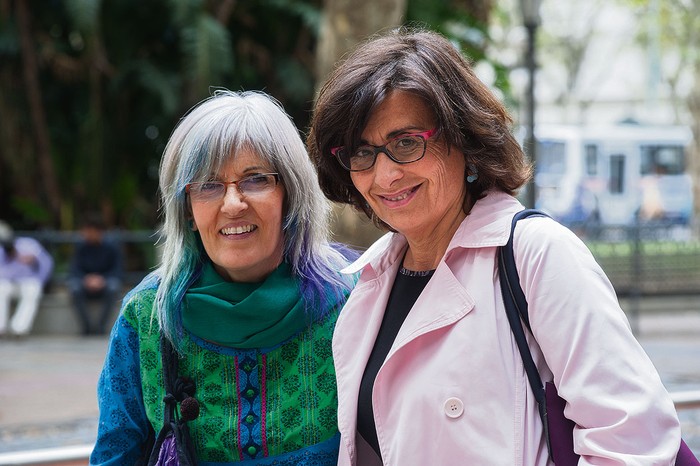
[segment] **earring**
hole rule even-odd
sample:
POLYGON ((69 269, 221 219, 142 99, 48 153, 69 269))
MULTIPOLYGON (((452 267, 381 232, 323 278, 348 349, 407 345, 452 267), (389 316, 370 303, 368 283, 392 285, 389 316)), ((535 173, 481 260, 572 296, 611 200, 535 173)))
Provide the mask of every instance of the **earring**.
POLYGON ((478 179, 478 171, 475 165, 473 164, 469 164, 468 167, 471 172, 466 178, 468 183, 472 183, 478 179))

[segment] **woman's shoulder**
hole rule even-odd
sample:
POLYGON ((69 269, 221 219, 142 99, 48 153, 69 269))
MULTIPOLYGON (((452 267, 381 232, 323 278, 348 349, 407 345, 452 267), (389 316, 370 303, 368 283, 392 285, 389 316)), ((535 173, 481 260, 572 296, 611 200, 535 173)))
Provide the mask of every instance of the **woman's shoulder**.
POLYGON ((156 298, 159 280, 155 277, 148 275, 142 282, 127 293, 122 302, 121 313, 130 324, 136 328, 139 327, 138 323, 146 318, 150 318, 152 315, 156 298))
POLYGON ((560 272, 578 270, 582 268, 596 270, 597 274, 604 275, 588 247, 575 233, 552 218, 546 217, 530 217, 519 221, 514 232, 513 247, 518 270, 522 272, 528 269, 542 269, 559 278, 563 276, 560 272))
POLYGON ((546 215, 535 215, 518 221, 514 234, 514 242, 538 244, 542 247, 549 247, 559 245, 566 247, 570 247, 574 244, 582 244, 581 239, 571 230, 557 221, 546 215))

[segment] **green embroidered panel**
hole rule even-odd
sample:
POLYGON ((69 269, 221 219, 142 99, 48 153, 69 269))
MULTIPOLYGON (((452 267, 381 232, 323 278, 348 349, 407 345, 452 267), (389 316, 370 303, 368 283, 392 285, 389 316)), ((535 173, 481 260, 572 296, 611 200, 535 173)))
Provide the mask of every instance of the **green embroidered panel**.
POLYGON ((277 454, 317 443, 329 438, 337 432, 337 422, 336 418, 337 402, 335 372, 332 362, 331 337, 337 314, 334 310, 333 316, 321 324, 305 332, 280 348, 267 354, 267 404, 268 410, 266 431, 271 455, 277 454))
MULTIPOLYGON (((324 320, 305 330, 281 346, 265 351, 225 348, 204 342, 196 342, 188 336, 185 343, 186 356, 179 361, 179 374, 194 379, 197 388, 195 396, 200 403, 200 417, 188 423, 199 460, 209 462, 227 462, 278 455, 319 443, 332 437, 337 433, 336 409, 337 397, 331 345, 332 333, 339 312, 335 308, 324 320)), ((157 322, 150 319, 156 290, 144 290, 133 297, 124 310, 124 316, 138 332, 139 339, 143 396, 147 414, 157 433, 163 421, 163 386, 157 322)))

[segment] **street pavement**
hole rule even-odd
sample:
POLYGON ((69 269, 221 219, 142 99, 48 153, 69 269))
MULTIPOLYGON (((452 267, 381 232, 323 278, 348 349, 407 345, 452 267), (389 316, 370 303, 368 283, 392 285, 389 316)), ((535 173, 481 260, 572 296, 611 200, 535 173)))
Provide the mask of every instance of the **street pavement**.
POLYGON ((98 410, 97 405, 96 386, 107 348, 107 337, 48 336, 30 337, 20 340, 0 340, 0 453, 62 446, 87 444, 94 442, 96 431, 98 410))
MULTIPOLYGON (((93 444, 96 433, 98 412, 96 394, 96 385, 107 348, 107 336, 84 337, 40 335, 20 340, 0 339, 0 466, 2 455, 6 453, 39 449, 93 444)), ((661 374, 662 379, 670 392, 700 390, 700 301, 696 308, 684 311, 642 312, 633 326, 638 329, 638 338, 661 374)), ((700 409, 680 411, 684 438, 696 455, 700 455, 700 409)), ((70 464, 87 464, 79 462, 70 464)))

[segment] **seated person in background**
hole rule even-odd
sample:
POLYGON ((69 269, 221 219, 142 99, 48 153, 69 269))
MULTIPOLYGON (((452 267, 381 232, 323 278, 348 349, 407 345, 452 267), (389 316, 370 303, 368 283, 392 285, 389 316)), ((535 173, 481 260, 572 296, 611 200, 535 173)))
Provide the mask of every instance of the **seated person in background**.
POLYGON ((76 311, 80 320, 83 335, 98 334, 105 334, 107 328, 113 324, 109 320, 114 306, 114 302, 121 290, 122 282, 122 258, 118 246, 104 238, 105 226, 102 220, 98 216, 90 215, 84 220, 81 232, 83 239, 77 246, 70 265, 68 284, 76 311), (91 321, 87 306, 88 299, 94 299, 102 301, 99 317, 96 326, 91 321))
POLYGON ((51 256, 37 240, 27 237, 15 237, 14 230, 6 223, 0 220, 0 336, 10 335, 25 336, 30 332, 45 286, 50 278, 53 267, 53 260, 51 256), (10 320, 11 304, 16 301, 16 309, 10 320))

